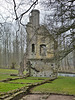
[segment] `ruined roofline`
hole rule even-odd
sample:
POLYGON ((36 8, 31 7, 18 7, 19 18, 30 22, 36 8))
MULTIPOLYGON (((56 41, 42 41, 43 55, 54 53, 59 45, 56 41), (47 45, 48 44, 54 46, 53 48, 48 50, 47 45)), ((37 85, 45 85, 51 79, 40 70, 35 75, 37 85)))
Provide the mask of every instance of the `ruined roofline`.
POLYGON ((48 28, 44 25, 40 25, 36 30, 37 34, 35 35, 44 35, 49 37, 53 39, 54 41, 55 39, 51 33, 49 32, 48 28), (41 29, 45 30, 42 32, 37 32, 41 29))

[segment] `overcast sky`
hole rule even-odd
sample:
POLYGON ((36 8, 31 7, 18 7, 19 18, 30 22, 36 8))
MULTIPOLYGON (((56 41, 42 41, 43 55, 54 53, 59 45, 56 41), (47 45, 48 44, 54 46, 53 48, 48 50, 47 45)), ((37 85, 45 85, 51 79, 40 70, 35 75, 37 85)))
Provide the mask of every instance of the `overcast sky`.
MULTIPOLYGON (((12 19, 14 21, 13 19, 15 19, 14 11, 13 2, 12 1, 14 0, 0 0, 0 22, 2 22, 6 20, 8 21, 6 22, 11 21, 12 23, 12 19), (7 2, 6 3, 6 1, 7 1, 7 2)), ((18 8, 18 3, 19 5, 20 1, 22 1, 22 2, 21 6, 17 9, 18 15, 19 17, 19 15, 30 7, 30 5, 26 5, 29 4, 28 1, 29 0, 16 0, 17 6, 18 8), (22 4, 25 3, 26 1, 26 3, 27 4, 22 4)), ((35 9, 36 9, 40 10, 40 14, 41 22, 44 20, 44 16, 46 11, 45 12, 44 7, 41 7, 40 2, 40 0, 39 1, 38 5, 36 5, 35 9)), ((24 20, 27 21, 28 21, 29 11, 26 15, 25 13, 24 20)))

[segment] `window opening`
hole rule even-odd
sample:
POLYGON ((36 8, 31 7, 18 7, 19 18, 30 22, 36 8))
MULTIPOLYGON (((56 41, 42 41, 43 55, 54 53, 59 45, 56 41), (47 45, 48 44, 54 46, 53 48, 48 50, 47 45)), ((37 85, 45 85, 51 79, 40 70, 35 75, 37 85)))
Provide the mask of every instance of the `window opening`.
POLYGON ((35 50, 35 44, 32 44, 32 51, 34 54, 35 50))
POLYGON ((40 55, 42 56, 46 56, 46 46, 47 45, 43 44, 41 45, 40 46, 40 55))

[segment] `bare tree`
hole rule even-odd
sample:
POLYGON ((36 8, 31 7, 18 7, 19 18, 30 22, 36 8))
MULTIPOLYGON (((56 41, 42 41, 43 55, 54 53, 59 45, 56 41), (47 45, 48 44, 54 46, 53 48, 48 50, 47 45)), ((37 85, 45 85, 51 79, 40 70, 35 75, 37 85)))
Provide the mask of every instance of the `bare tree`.
POLYGON ((25 28, 26 24, 25 26, 26 23, 24 19, 26 14, 27 13, 31 11, 34 7, 35 6, 37 5, 38 1, 39 0, 30 0, 26 1, 22 0, 16 0, 18 1, 14 0, 10 1, 11 0, 5 0, 6 3, 9 7, 8 8, 4 6, 1 6, 11 15, 7 15, 6 19, 2 14, 1 12, 0 14, 0 18, 1 16, 2 22, 0 24, 0 41, 1 39, 0 44, 1 44, 0 51, 0 58, 1 60, 2 58, 1 63, 3 66, 4 67, 8 66, 6 67, 10 68, 12 65, 13 64, 14 64, 16 68, 17 67, 18 67, 20 63, 23 59, 24 54, 26 50, 25 51, 26 47, 26 33, 25 28), (10 24, 12 25, 9 25, 10 24))
MULTIPOLYGON (((74 21, 75 17, 75 11, 74 13, 75 5, 74 7, 75 3, 74 0, 66 0, 68 1, 64 0, 47 0, 45 3, 45 0, 43 0, 42 5, 46 6, 45 7, 45 11, 46 10, 49 12, 45 14, 47 15, 46 16, 45 20, 46 19, 45 23, 52 34, 58 42, 58 50, 54 52, 56 52, 56 60, 57 62, 61 61, 61 63, 63 58, 65 62, 64 62, 67 67, 67 64, 69 68, 70 66, 68 59, 69 59, 68 57, 70 56, 68 56, 69 54, 72 58, 72 53, 70 52, 73 52, 74 54, 75 48, 75 35, 74 37, 75 33, 75 19, 74 21), (64 40, 63 38, 64 35, 64 40)), ((73 53, 73 62, 75 65, 75 56, 73 53)), ((63 67, 64 71, 66 68, 64 69, 63 67)))

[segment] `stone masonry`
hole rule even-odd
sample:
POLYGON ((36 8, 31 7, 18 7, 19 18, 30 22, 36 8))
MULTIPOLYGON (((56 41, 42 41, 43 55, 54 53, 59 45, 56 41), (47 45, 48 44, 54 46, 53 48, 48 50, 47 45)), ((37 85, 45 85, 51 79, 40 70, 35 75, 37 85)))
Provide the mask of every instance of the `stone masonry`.
POLYGON ((29 21, 26 28, 27 34, 27 49, 26 54, 27 52, 27 58, 29 62, 30 60, 30 67, 29 65, 30 69, 29 67, 30 76, 43 77, 49 77, 53 76, 54 72, 53 71, 55 70, 53 70, 56 66, 54 59, 55 53, 54 53, 57 47, 56 46, 56 42, 52 35, 51 35, 47 29, 44 25, 40 25, 39 22, 39 18, 40 12, 37 10, 32 10, 30 14, 29 21))

